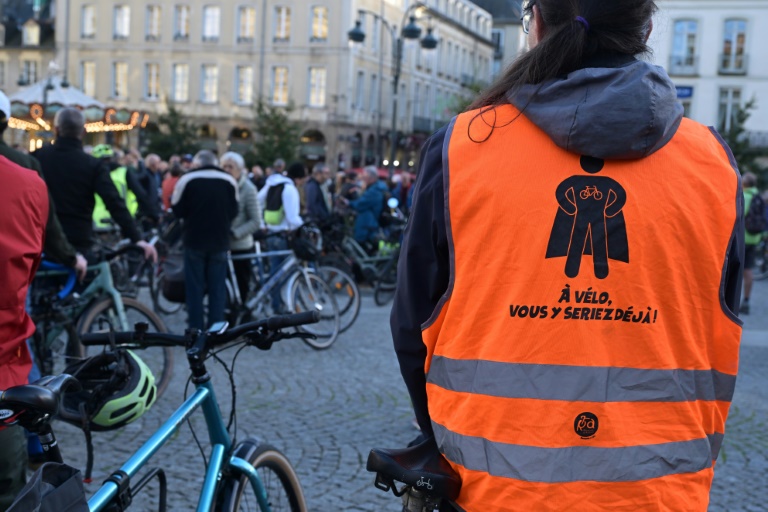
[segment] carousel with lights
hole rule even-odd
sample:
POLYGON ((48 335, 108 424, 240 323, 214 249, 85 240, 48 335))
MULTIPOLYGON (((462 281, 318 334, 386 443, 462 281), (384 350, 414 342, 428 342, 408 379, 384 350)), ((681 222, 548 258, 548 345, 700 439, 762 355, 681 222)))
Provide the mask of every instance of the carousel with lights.
POLYGON ((85 129, 89 136, 87 142, 93 144, 104 142, 107 134, 113 134, 108 141, 120 145, 127 145, 127 139, 122 136, 137 128, 145 128, 149 120, 149 113, 123 108, 115 108, 107 106, 79 90, 57 76, 53 75, 46 79, 23 88, 8 98, 11 102, 11 116, 9 120, 9 127, 20 131, 31 152, 53 138, 53 119, 57 112, 64 107, 74 107, 83 111, 86 121, 85 129))

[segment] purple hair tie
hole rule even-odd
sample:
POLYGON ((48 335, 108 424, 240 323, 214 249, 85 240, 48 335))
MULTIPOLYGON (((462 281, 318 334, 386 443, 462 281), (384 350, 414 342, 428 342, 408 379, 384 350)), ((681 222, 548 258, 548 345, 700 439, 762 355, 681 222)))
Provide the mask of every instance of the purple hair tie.
POLYGON ((587 32, 589 32, 590 28, 590 26, 587 20, 584 18, 580 16, 575 17, 575 21, 577 21, 582 24, 587 32))

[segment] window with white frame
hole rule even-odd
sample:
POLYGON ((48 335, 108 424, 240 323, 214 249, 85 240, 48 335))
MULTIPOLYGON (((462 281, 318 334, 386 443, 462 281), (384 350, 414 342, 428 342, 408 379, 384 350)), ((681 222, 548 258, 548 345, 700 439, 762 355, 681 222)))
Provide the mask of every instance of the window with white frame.
POLYGON ((720 73, 742 73, 746 72, 746 60, 745 49, 747 22, 742 19, 730 19, 725 21, 723 51, 720 68, 720 73))
POLYGON ((421 99, 420 95, 421 93, 421 85, 418 81, 414 85, 413 102, 412 111, 414 116, 418 116, 420 111, 419 106, 420 108, 419 102, 421 99))
POLYGON ((189 38, 190 30, 190 15, 191 17, 190 7, 186 5, 176 5, 174 13, 174 40, 186 40, 189 38))
POLYGON ((153 100, 158 100, 160 93, 160 66, 156 63, 147 63, 145 66, 145 85, 144 90, 146 99, 153 100))
POLYGON ((370 82, 371 86, 370 87, 370 112, 377 112, 379 108, 379 92, 380 80, 376 74, 372 74, 370 82))
POLYGON ((322 67, 309 67, 309 105, 312 107, 326 107, 326 68, 322 67))
POLYGON ((5 86, 6 78, 6 61, 0 61, 0 87, 5 86))
POLYGON ((365 98, 365 71, 358 71, 357 74, 355 88, 355 107, 359 110, 364 110, 365 98))
POLYGON ((698 23, 696 20, 675 20, 674 25, 673 46, 669 70, 670 74, 677 75, 689 75, 696 74, 697 70, 697 60, 696 51, 697 45, 698 23))
POLYGON ((238 42, 251 42, 254 40, 256 33, 256 9, 252 7, 242 6, 238 8, 238 31, 237 36, 238 42))
POLYGON ((218 66, 213 64, 203 64, 201 70, 201 101, 205 103, 214 103, 218 101, 218 85, 219 73, 218 66))
POLYGON ((379 18, 374 18, 373 23, 373 28, 371 36, 371 47, 374 52, 378 52, 380 48, 381 30, 381 24, 379 18))
POLYGON ((318 42, 326 42, 328 35, 328 8, 323 6, 312 6, 312 13, 311 41, 318 42))
POLYGON ((130 28, 130 7, 125 5, 116 5, 114 9, 113 38, 116 40, 123 40, 129 38, 130 28))
POLYGON ((275 105, 288 105, 288 85, 289 71, 287 67, 281 66, 273 67, 272 94, 272 103, 275 105))
POLYGON ((290 40, 291 10, 289 7, 283 6, 277 6, 275 9, 274 41, 285 42, 290 40))
POLYGON ((24 60, 22 63, 22 80, 28 84, 36 83, 38 79, 38 62, 34 60, 24 60))
POLYGON ((736 87, 725 87, 720 89, 720 93, 718 115, 718 130, 722 133, 728 132, 735 123, 739 108, 741 107, 741 89, 736 87))
POLYGON ((237 103, 247 105, 252 103, 253 99, 254 70, 252 66, 237 66, 236 71, 237 97, 237 103))
POLYGON ((202 35, 203 41, 218 41, 220 36, 220 18, 221 10, 219 6, 205 6, 203 9, 203 28, 202 35))
POLYGON ((40 26, 37 22, 33 20, 28 20, 24 25, 22 31, 22 44, 25 46, 39 46, 40 42, 40 26))
POLYGON ((148 41, 156 41, 160 39, 161 25, 161 7, 158 5, 148 5, 146 13, 146 30, 145 39, 148 41))
POLYGON ((426 118, 430 118, 430 112, 431 90, 431 86, 426 84, 424 94, 424 98, 422 102, 422 116, 426 118))
POLYGON ((187 102, 189 99, 189 65, 185 63, 176 63, 173 67, 172 100, 176 102, 187 102))
POLYGON ((83 5, 81 9, 81 39, 91 39, 95 37, 95 5, 83 5))
POLYGON ((114 62, 112 68, 112 98, 123 99, 127 98, 128 94, 128 64, 125 62, 114 62))
POLYGON ((96 95, 96 64, 92 61, 82 61, 80 68, 80 82, 82 91, 87 95, 93 97, 96 95))

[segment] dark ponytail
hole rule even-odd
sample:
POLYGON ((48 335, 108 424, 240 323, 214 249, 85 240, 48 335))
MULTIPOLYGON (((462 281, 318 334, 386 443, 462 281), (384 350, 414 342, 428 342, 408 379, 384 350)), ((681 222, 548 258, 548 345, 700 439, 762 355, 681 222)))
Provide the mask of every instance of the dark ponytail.
POLYGON ((652 17, 657 8, 654 0, 534 0, 541 18, 534 21, 545 25, 545 34, 536 46, 516 59, 499 78, 470 105, 469 110, 508 103, 507 94, 523 85, 540 83, 569 73, 583 67, 585 60, 596 55, 609 54, 638 55, 649 51, 646 42, 652 17))

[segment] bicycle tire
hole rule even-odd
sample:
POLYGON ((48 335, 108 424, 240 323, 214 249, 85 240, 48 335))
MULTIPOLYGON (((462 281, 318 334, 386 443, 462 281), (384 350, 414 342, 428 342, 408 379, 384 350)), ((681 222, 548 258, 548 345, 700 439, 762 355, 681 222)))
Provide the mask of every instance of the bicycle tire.
POLYGON ((397 280, 397 269, 400 249, 399 247, 382 269, 375 284, 374 293, 374 302, 379 306, 384 306, 393 300, 396 288, 397 280))
MULTIPOLYGON (((261 444, 255 439, 245 439, 235 450, 233 455, 250 463, 258 472, 266 491, 267 499, 273 512, 289 511, 294 512, 307 512, 307 507, 302 488, 296 472, 284 454, 269 444, 261 444)), ((215 508, 217 512, 255 511, 260 510, 248 477, 230 472, 222 481, 219 486, 215 508)))
POLYGON ((334 267, 341 270, 351 276, 355 276, 352 262, 343 253, 335 252, 330 252, 321 256, 320 257, 317 262, 317 266, 321 267, 325 266, 334 267))
POLYGON ((342 269, 332 266, 319 266, 318 272, 328 285, 331 291, 336 299, 340 317, 340 323, 339 332, 343 333, 351 327, 357 318, 359 314, 361 306, 361 296, 357 285, 353 277, 342 269))
POLYGON ((755 257, 755 264, 753 268, 753 275, 755 280, 762 280, 768 278, 768 241, 763 241, 755 247, 756 252, 755 257))
MULTIPOLYGON (((162 395, 170 382, 173 370, 173 352, 171 347, 150 347, 141 350, 140 356, 154 374, 158 397, 162 395)), ((78 324, 77 332, 81 334, 101 330, 102 328, 97 322, 100 315, 106 313, 113 323, 115 330, 121 330, 125 331, 134 329, 133 324, 125 326, 118 325, 112 297, 107 297, 92 304, 83 314, 78 324)), ((166 326, 157 314, 138 300, 128 297, 122 297, 123 305, 129 322, 142 321, 136 319, 132 312, 136 312, 144 316, 143 320, 149 323, 149 332, 168 332, 166 326)), ((88 350, 100 349, 100 347, 85 347, 78 340, 74 340, 84 356, 88 356, 88 350)))
POLYGON ((178 312, 183 308, 184 304, 169 301, 162 295, 162 281, 164 277, 162 270, 155 278, 151 280, 151 285, 150 290, 152 302, 155 309, 166 315, 172 315, 178 312))
POLYGON ((313 324, 308 324, 297 328, 298 331, 315 335, 316 339, 303 339, 304 342, 314 349, 321 350, 329 348, 337 339, 340 329, 340 317, 337 303, 334 296, 329 287, 322 278, 313 273, 306 273, 306 279, 310 282, 309 287, 303 275, 299 275, 293 284, 288 297, 289 302, 287 305, 289 310, 294 313, 317 310, 320 305, 320 322, 313 324))

